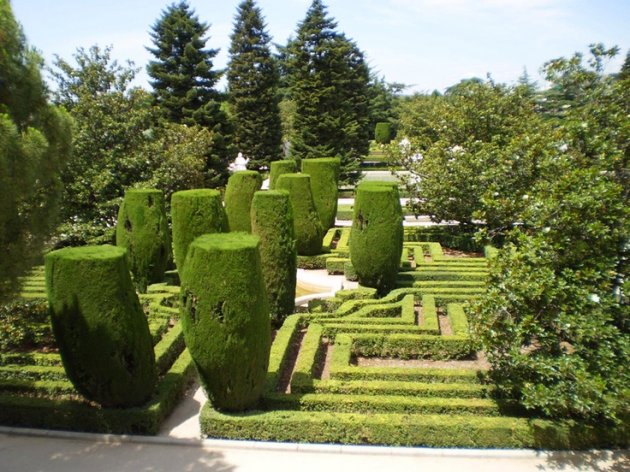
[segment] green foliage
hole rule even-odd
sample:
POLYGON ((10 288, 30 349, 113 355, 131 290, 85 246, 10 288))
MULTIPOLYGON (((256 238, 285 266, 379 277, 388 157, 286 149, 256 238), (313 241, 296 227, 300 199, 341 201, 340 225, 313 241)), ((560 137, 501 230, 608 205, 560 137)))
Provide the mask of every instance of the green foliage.
POLYGON ((220 77, 220 72, 212 70, 214 57, 218 54, 218 49, 205 49, 207 40, 204 36, 210 27, 199 19, 185 0, 167 7, 151 29, 150 34, 154 47, 147 50, 156 58, 148 64, 147 71, 152 80, 153 94, 156 103, 167 121, 189 125, 196 125, 206 128, 212 132, 213 145, 206 155, 206 169, 208 181, 212 183, 223 183, 227 177, 227 165, 230 155, 228 136, 229 131, 227 117, 221 107, 219 92, 214 88, 220 77))
POLYGON ((387 144, 391 141, 392 137, 392 128, 391 123, 387 122, 378 122, 375 126, 374 134, 376 142, 380 144, 387 144))
POLYGON ((172 227, 173 249, 175 261, 179 272, 183 272, 186 257, 189 245, 198 237, 204 234, 228 231, 227 217, 223 206, 220 191, 211 189, 194 189, 174 193, 171 200, 172 227))
POLYGON ((23 350, 35 345, 41 346, 45 345, 52 346, 51 332, 42 327, 49 328, 48 305, 45 300, 34 300, 32 301, 17 301, 10 303, 0 305, 0 350, 4 351, 11 350, 23 350))
POLYGON ((238 411, 255 407, 264 388, 271 344, 269 311, 261 266, 258 237, 242 233, 204 235, 198 238, 191 244, 182 274, 181 307, 183 327, 187 345, 199 373, 200 379, 214 408, 230 411, 238 411))
POLYGON ((253 196, 261 188, 262 182, 262 176, 256 171, 239 171, 231 175, 228 181, 225 194, 225 210, 227 215, 229 231, 234 232, 251 232, 251 219, 250 212, 253 196))
POLYGON ((294 231, 293 211, 288 193, 281 191, 255 192, 251 208, 251 221, 252 233, 260 237, 260 248, 262 271, 265 282, 268 298, 271 318, 274 326, 281 326, 286 317, 293 313, 295 305, 297 255, 294 231))
POLYGON ((157 380, 154 354, 148 325, 132 283, 124 249, 112 246, 67 248, 49 253, 46 257, 46 283, 53 329, 67 375, 79 392, 102 405, 119 407, 140 405, 145 402, 152 393, 157 380))
POLYGON ((336 30, 336 22, 327 15, 326 8, 320 0, 313 0, 304 20, 298 26, 296 37, 291 40, 284 51, 284 67, 286 71, 289 97, 295 105, 291 146, 291 156, 297 159, 328 157, 339 157, 341 161, 341 180, 346 183, 355 183, 360 176, 359 163, 368 154, 370 129, 369 116, 369 72, 362 53, 354 43, 336 30))
POLYGON ((320 253, 322 248, 323 230, 313 199, 309 175, 296 173, 298 174, 284 174, 279 177, 276 183, 276 190, 284 190, 288 192, 293 211, 295 233, 297 253, 302 256, 312 256, 320 253))
POLYGON ((13 15, 10 4, 7 0, 1 0, 0 5, 0 94, 0 252, 0 302, 9 299, 18 288, 18 279, 34 262, 41 252, 43 245, 57 221, 62 187, 59 175, 71 151, 71 123, 67 113, 48 104, 46 89, 40 73, 42 61, 38 54, 28 46, 21 29, 13 15))
POLYGON ((626 367, 630 361, 630 338, 628 328, 627 276, 630 234, 627 172, 628 160, 628 110, 630 103, 628 82, 603 75, 602 60, 615 52, 595 44, 587 67, 580 56, 552 61, 546 66, 547 78, 567 96, 572 96, 571 106, 553 120, 561 144, 557 155, 545 162, 545 176, 532 191, 531 203, 523 214, 523 225, 509 234, 509 243, 493 260, 489 291, 472 312, 471 324, 482 342, 492 365, 491 375, 502 395, 518 399, 527 408, 555 418, 572 418, 605 424, 627 422, 627 387, 630 379, 626 367))
POLYGON ((234 145, 249 159, 248 168, 258 170, 264 167, 269 168, 270 163, 281 158, 281 147, 282 133, 280 117, 278 88, 280 80, 278 66, 270 51, 270 38, 260 10, 254 0, 243 0, 238 7, 229 51, 230 57, 227 73, 231 119, 234 124, 234 145))
POLYGON ((296 173, 298 169, 297 168, 296 161, 291 159, 292 160, 280 160, 272 162, 270 166, 269 189, 273 191, 276 187, 276 183, 279 176, 286 173, 296 173))
POLYGON ((133 189, 127 191, 119 211, 116 234, 116 245, 126 249, 128 260, 136 288, 142 292, 146 292, 146 287, 150 284, 162 281, 165 272, 171 255, 171 244, 167 218, 164 203, 164 196, 162 190, 148 189, 133 189))
POLYGON ((376 127, 379 122, 385 122, 391 124, 390 139, 395 135, 399 118, 399 107, 401 99, 400 94, 408 87, 404 84, 400 83, 387 83, 384 77, 379 78, 376 74, 370 74, 369 90, 370 130, 372 139, 376 139, 375 132, 376 127))
POLYGON ((368 182, 360 184, 357 188, 357 195, 355 200, 353 221, 350 239, 350 258, 360 284, 364 286, 376 288, 381 295, 385 294, 395 286, 402 248, 403 229, 402 224, 402 213, 397 191, 390 185, 383 185, 368 182))
POLYGON ((317 159, 308 159, 302 160, 302 172, 311 176, 311 189, 316 209, 319 216, 322 227, 325 231, 334 226, 337 212, 338 188, 340 168, 340 160, 337 158, 321 158, 317 159))
POLYGON ((391 144, 389 149, 392 158, 412 173, 405 183, 412 199, 412 208, 416 214, 429 214, 434 222, 454 220, 463 225, 471 225, 475 219, 485 220, 490 230, 489 236, 501 235, 518 220, 522 211, 527 205, 530 190, 540 175, 540 162, 556 150, 550 137, 553 133, 535 112, 535 104, 527 88, 523 86, 509 87, 491 82, 468 80, 460 83, 443 96, 416 96, 402 104, 399 136, 407 138, 408 142, 391 144))

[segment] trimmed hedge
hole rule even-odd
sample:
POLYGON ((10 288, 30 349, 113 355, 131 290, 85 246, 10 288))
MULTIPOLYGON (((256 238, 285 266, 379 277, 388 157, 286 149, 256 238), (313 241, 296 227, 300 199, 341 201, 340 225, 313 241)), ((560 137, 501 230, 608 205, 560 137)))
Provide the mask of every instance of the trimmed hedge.
POLYGON ((125 248, 110 246, 89 247, 85 246, 54 251, 45 256, 46 281, 52 325, 55 336, 68 377, 80 393, 104 406, 125 407, 140 405, 146 401, 152 392, 157 380, 154 354, 149 328, 131 281, 125 248))
POLYGON ((271 333, 268 306, 261 266, 258 237, 244 233, 202 235, 190 245, 182 277, 181 296, 181 314, 186 343, 197 368, 201 383, 214 407, 221 410, 237 411, 255 407, 265 384, 271 341, 271 333))
POLYGON ((354 208, 354 216, 350 238, 350 258, 361 285, 376 288, 380 294, 384 294, 395 287, 402 249, 402 216, 398 194, 391 186, 368 184, 360 184, 357 188, 357 195, 354 208))
POLYGON ((147 285, 158 282, 162 280, 171 256, 171 243, 164 203, 164 196, 162 190, 148 189, 130 189, 125 192, 124 198, 119 210, 116 231, 116 245, 127 249, 127 256, 135 285, 140 292, 145 292, 147 285))
POLYGON ((277 180, 282 174, 293 173, 298 172, 297 164, 295 160, 279 160, 271 162, 270 167, 269 190, 273 190, 277 188, 276 187, 277 180))
POLYGON ((260 237, 260 249, 262 270, 268 296, 270 315, 274 325, 281 326, 285 318, 294 312, 295 300, 297 259, 294 231, 293 213, 288 194, 283 191, 256 191, 252 202, 251 213, 251 223, 252 233, 260 237))
POLYGON ((413 446, 474 448, 512 448, 583 449, 597 447, 627 447, 630 435, 626 424, 615 428, 582 425, 572 422, 557 422, 509 417, 478 417, 470 415, 428 415, 424 414, 376 413, 368 415, 351 413, 298 411, 253 412, 237 415, 220 414, 206 404, 202 409, 200 419, 202 433, 208 437, 231 439, 254 439, 260 441, 276 441, 413 446))
POLYGON ((210 233, 219 233, 228 231, 227 217, 221 199, 221 194, 218 190, 208 189, 195 189, 176 192, 172 195, 171 203, 173 243, 175 261, 179 272, 183 271, 185 260, 190 243, 199 236, 210 233))
POLYGON ((380 144, 387 144, 391 141, 392 137, 392 127, 391 123, 387 122, 376 122, 374 133, 375 137, 375 141, 380 144))
POLYGON ((295 233, 297 252, 300 255, 309 256, 318 255, 321 251, 324 232, 313 200, 311 189, 310 176, 305 174, 294 173, 292 174, 284 174, 279 177, 276 184, 277 190, 284 190, 288 191, 293 211, 295 233))
POLYGON ((313 158, 311 159, 303 159, 301 164, 302 172, 311 176, 311 189, 315 205, 323 230, 325 231, 334 226, 337 212, 338 196, 338 188, 340 168, 340 158, 313 158))
POLYGON ((252 200, 255 193, 260 190, 262 183, 262 177, 257 171, 250 170, 236 172, 230 176, 226 187, 225 196, 225 209, 228 221, 229 232, 251 232, 251 216, 250 216, 252 200))

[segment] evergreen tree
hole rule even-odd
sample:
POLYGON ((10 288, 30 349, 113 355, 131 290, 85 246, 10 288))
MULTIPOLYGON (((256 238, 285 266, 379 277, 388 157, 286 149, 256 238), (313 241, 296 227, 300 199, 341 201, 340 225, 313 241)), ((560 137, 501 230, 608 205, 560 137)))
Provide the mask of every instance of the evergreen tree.
POLYGON ((280 117, 278 88, 279 84, 279 70, 269 48, 270 37, 266 31, 260 8, 257 7, 254 0, 244 0, 238 7, 233 32, 231 36, 230 59, 227 75, 229 85, 230 109, 234 125, 234 145, 249 159, 248 168, 258 170, 264 166, 269 168, 270 162, 281 158, 281 146, 282 134, 280 117))
POLYGON ((48 104, 47 93, 40 72, 42 61, 35 51, 28 47, 20 26, 15 19, 8 0, 0 0, 0 215, 0 301, 7 299, 17 288, 17 279, 40 256, 43 244, 55 224, 62 186, 59 177, 60 170, 70 152, 71 144, 70 120, 66 113, 48 104))
POLYGON ((166 120, 183 124, 204 126, 213 132, 213 150, 207 157, 207 169, 209 181, 213 183, 221 183, 225 181, 230 150, 227 142, 228 128, 227 117, 221 109, 220 94, 214 87, 222 74, 213 69, 213 60, 219 49, 205 49, 208 38, 204 37, 210 26, 202 23, 186 1, 170 4, 152 27, 151 36, 155 48, 147 48, 156 59, 147 66, 156 103, 163 111, 166 120))
POLYGON ((370 123, 369 118, 369 71, 362 53, 354 43, 336 30, 337 23, 327 15, 326 8, 320 0, 313 0, 305 18, 298 26, 297 37, 289 42, 285 51, 287 79, 290 96, 295 104, 294 132, 291 151, 295 158, 339 157, 341 161, 341 180, 347 182, 355 182, 360 175, 359 164, 369 150, 370 123))

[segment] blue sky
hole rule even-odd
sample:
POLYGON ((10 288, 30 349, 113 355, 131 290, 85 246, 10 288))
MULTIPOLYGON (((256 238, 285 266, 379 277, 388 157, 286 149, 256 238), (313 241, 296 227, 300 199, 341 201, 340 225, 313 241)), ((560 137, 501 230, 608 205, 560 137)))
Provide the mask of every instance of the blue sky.
MULTIPOLYGON (((535 80, 544 61, 578 51, 587 52, 589 43, 602 42, 608 46, 617 45, 623 50, 620 58, 609 66, 612 71, 618 69, 630 45, 630 0, 324 0, 329 12, 338 22, 338 29, 354 40, 365 53, 371 67, 392 82, 400 82, 411 85, 410 91, 440 91, 464 78, 491 75, 496 81, 511 83, 517 80, 525 67, 535 80)), ((114 45, 113 56, 120 60, 133 60, 141 69, 136 84, 149 87, 144 67, 151 58, 145 47, 150 45, 149 29, 170 1, 154 0, 12 0, 13 10, 30 43, 42 52, 49 65, 55 53, 69 60, 77 47, 114 45)), ((235 12, 240 0, 190 0, 190 4, 202 20, 210 24, 208 47, 222 49, 215 61, 216 68, 225 67, 228 60, 227 51, 235 12)), ((274 42, 284 45, 304 16, 312 0, 258 0, 274 42)))

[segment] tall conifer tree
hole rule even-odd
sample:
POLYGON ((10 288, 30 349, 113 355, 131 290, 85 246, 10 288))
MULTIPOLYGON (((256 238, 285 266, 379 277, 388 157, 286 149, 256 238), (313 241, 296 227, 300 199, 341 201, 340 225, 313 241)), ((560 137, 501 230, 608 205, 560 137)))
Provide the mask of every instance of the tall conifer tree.
POLYGON ((185 0, 170 5, 163 11, 162 15, 152 27, 151 36, 154 48, 147 48, 157 59, 150 62, 147 68, 156 102, 162 108, 166 120, 189 125, 200 125, 213 131, 213 146, 208 156, 207 169, 210 182, 219 183, 225 180, 229 155, 229 147, 227 142, 228 126, 227 118, 221 107, 219 92, 214 88, 221 75, 219 71, 213 70, 213 60, 219 49, 206 49, 208 25, 200 21, 198 17, 185 0))
POLYGON ((313 0, 305 18, 299 25, 296 38, 289 41, 285 51, 287 78, 290 97, 294 100, 296 109, 291 152, 295 158, 339 157, 341 161, 341 179, 346 182, 355 182, 359 175, 359 164, 369 149, 369 71, 362 53, 354 42, 346 38, 344 34, 336 31, 337 23, 327 15, 327 11, 321 0, 313 0))
POLYGON ((230 109, 234 124, 234 144, 249 159, 248 168, 259 170, 262 166, 269 167, 270 162, 281 158, 281 146, 282 136, 278 97, 279 75, 278 68, 269 48, 270 39, 260 9, 253 0, 245 0, 238 6, 233 32, 231 36, 230 59, 227 75, 229 85, 230 109))
POLYGON ((0 269, 0 303, 11 297, 18 285, 18 279, 40 255, 44 241, 56 223, 62 188, 59 174, 71 150, 71 123, 67 113, 49 104, 45 85, 41 77, 42 59, 27 44, 21 28, 14 18, 9 0, 0 0, 0 269))

